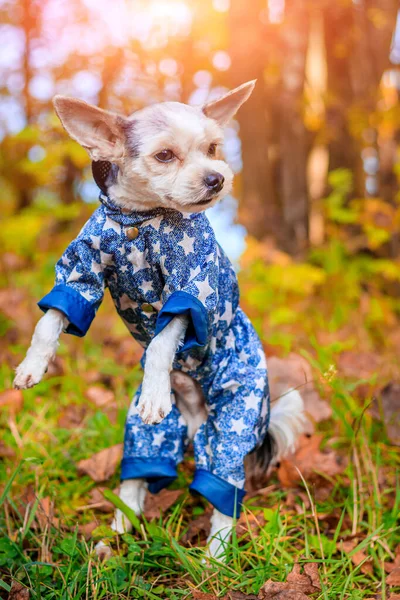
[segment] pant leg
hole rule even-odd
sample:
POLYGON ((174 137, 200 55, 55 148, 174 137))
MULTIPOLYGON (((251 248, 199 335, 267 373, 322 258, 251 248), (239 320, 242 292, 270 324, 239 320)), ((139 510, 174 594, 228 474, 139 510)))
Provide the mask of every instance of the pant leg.
POLYGON ((173 391, 171 399, 173 403, 171 411, 160 424, 148 425, 144 424, 136 408, 139 401, 141 390, 141 385, 132 401, 127 418, 125 428, 124 451, 121 470, 121 480, 136 478, 142 478, 148 481, 150 492, 155 493, 168 485, 177 477, 177 465, 182 461, 187 441, 187 427, 176 405, 173 391))
POLYGON ((222 513, 231 516, 239 516, 243 498, 245 494, 244 487, 245 480, 244 463, 245 456, 261 443, 268 428, 269 416, 269 395, 267 373, 265 362, 258 367, 239 358, 236 352, 231 352, 223 360, 222 370, 215 376, 213 383, 208 391, 209 413, 208 419, 199 429, 194 440, 196 470, 193 482, 190 486, 190 490, 201 494, 208 500, 222 513))

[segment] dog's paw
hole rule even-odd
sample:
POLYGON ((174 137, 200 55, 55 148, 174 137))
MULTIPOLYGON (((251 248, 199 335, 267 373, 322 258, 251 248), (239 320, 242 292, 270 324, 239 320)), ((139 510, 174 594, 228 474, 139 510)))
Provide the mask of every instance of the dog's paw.
POLYGON ((137 408, 139 414, 145 424, 155 424, 159 423, 168 415, 172 408, 170 378, 169 373, 162 371, 156 374, 153 374, 144 378, 139 402, 137 408))
POLYGON ((112 557, 112 552, 111 548, 102 541, 100 541, 95 545, 95 550, 96 554, 100 561, 105 561, 112 557))
POLYGON ((48 364, 47 360, 40 357, 30 358, 32 357, 26 357, 23 361, 17 368, 13 384, 14 388, 19 389, 25 389, 33 387, 41 381, 48 368, 48 364))

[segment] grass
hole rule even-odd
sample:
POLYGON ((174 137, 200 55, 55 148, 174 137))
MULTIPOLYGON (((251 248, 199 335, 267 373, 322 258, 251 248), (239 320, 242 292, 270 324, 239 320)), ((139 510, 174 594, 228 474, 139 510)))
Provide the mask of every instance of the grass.
MULTIPOLYGON (((394 325, 393 319, 386 324, 386 299, 380 313, 375 302, 365 303, 365 286, 350 286, 352 274, 344 268, 342 277, 327 274, 320 289, 299 290, 304 277, 293 264, 288 289, 273 290, 277 280, 260 263, 242 273, 243 300, 261 335, 281 354, 291 350, 307 350, 323 395, 332 404, 333 418, 320 426, 326 445, 348 460, 345 472, 333 478, 323 471, 316 480, 307 478, 294 490, 283 489, 274 478, 266 490, 248 499, 240 529, 227 550, 227 561, 203 564, 205 532, 192 536, 192 544, 182 543, 190 523, 208 510, 205 502, 184 492, 176 503, 155 521, 142 520, 136 532, 113 538, 114 557, 103 565, 94 557, 94 540, 84 536, 83 527, 95 521, 100 526, 109 523, 110 515, 86 508, 95 485, 89 477, 78 475, 76 462, 121 441, 129 400, 141 377, 135 353, 109 300, 105 301, 89 333, 83 340, 64 337, 60 349, 59 370, 32 390, 24 392, 24 409, 16 414, 4 409, 0 415, 0 431, 5 447, 13 449, 14 455, 0 460, 0 597, 7 597, 13 579, 29 588, 32 599, 192 598, 195 590, 221 598, 231 590, 256 595, 267 580, 285 581, 295 563, 317 562, 322 587, 314 599, 389 599, 391 591, 386 584, 386 576, 400 542, 399 450, 389 444, 383 425, 372 420, 368 409, 377 387, 370 378, 367 382, 352 382, 332 368, 343 350, 359 351, 358 339, 369 340, 367 350, 377 352, 385 363, 385 380, 380 372, 379 386, 390 380, 394 371, 386 368, 394 360, 392 346, 386 346, 394 325), (84 394, 93 381, 114 391, 116 404, 113 416, 89 402, 84 394), (85 409, 82 422, 66 429, 58 420, 71 405, 85 409)), ((6 317, 0 319, 2 363, 0 370, 0 388, 7 389, 12 386, 13 370, 26 349, 34 322, 40 316, 33 303, 51 286, 54 257, 44 253, 35 259, 36 268, 19 271, 13 278, 12 287, 25 293, 21 306, 11 306, 6 317)), ((184 465, 174 486, 186 490, 190 468, 184 465)), ((118 484, 118 472, 104 485, 112 491, 118 484)), ((12 288, 6 277, 4 289, 12 288)))
MULTIPOLYGON (((109 518, 89 511, 75 511, 80 506, 88 504, 88 493, 95 484, 87 477, 78 477, 75 464, 78 460, 122 440, 125 408, 121 406, 114 424, 101 411, 91 408, 80 428, 64 429, 57 425, 59 414, 70 402, 86 404, 84 376, 100 359, 95 348, 71 358, 63 345, 62 353, 66 375, 44 380, 36 389, 25 392, 25 408, 16 418, 5 413, 2 417, 5 444, 15 449, 16 457, 3 462, 0 477, 4 488, 1 496, 0 585, 4 592, 10 588, 12 577, 30 588, 31 598, 190 598, 194 589, 221 597, 231 589, 255 594, 268 579, 284 581, 294 562, 318 562, 322 589, 317 598, 367 598, 379 592, 385 597, 385 561, 390 561, 400 540, 399 514, 400 490, 395 474, 398 455, 386 442, 382 431, 355 402, 344 381, 334 380, 332 392, 335 423, 341 423, 334 445, 351 458, 344 474, 331 482, 329 496, 317 502, 314 497, 318 490, 303 484, 307 494, 298 489, 294 506, 286 506, 287 492, 276 486, 269 494, 250 498, 244 518, 252 525, 254 515, 263 521, 262 527, 254 530, 250 525, 244 535, 234 536, 225 565, 215 561, 204 568, 202 547, 184 547, 179 543, 193 515, 199 515, 206 509, 203 501, 185 496, 160 518, 150 522, 143 520, 139 531, 114 539, 115 556, 105 564, 99 563, 93 553, 94 542, 85 540, 77 525, 96 519, 105 524, 109 518), (340 540, 357 536, 356 546, 349 552, 340 549, 340 540), (365 553, 364 561, 356 566, 351 558, 360 551, 365 553), (48 499, 59 519, 56 523, 49 518, 48 499), (355 415, 354 423, 346 422, 343 417, 350 414, 355 415), (28 489, 33 491, 28 502, 24 498, 28 489), (373 568, 365 572, 363 564, 371 564, 373 568), (41 509, 46 498, 47 510, 41 509)), ((126 370, 102 356, 102 371, 113 379, 114 386, 124 398, 140 376, 136 367, 125 380, 126 370)), ((6 367, 3 371, 3 385, 9 388, 11 373, 6 367)), ((106 485, 111 489, 117 485, 117 475, 106 485)), ((182 471, 180 486, 186 477, 182 471)))

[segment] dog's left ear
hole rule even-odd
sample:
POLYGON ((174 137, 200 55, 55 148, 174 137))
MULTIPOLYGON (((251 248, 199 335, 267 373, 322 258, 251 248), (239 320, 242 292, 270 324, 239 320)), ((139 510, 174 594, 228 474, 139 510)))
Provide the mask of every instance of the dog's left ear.
POLYGON ((248 100, 256 84, 256 80, 252 80, 232 90, 222 97, 205 105, 202 110, 206 116, 215 120, 222 126, 226 125, 235 114, 243 103, 248 100))

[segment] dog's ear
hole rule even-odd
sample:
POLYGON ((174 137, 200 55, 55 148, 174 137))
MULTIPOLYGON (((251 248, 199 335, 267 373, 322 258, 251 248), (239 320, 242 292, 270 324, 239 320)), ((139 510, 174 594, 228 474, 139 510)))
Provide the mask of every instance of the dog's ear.
POLYGON ((256 80, 252 80, 232 90, 222 97, 205 105, 202 110, 206 116, 215 120, 222 126, 228 123, 229 121, 235 114, 240 107, 250 96, 256 84, 256 80))
POLYGON ((81 100, 57 95, 53 98, 53 103, 57 114, 62 124, 71 137, 87 150, 93 161, 102 161, 116 162, 124 155, 125 138, 123 128, 128 119, 93 106, 81 100))

